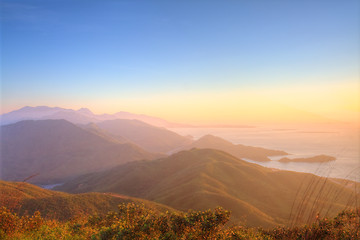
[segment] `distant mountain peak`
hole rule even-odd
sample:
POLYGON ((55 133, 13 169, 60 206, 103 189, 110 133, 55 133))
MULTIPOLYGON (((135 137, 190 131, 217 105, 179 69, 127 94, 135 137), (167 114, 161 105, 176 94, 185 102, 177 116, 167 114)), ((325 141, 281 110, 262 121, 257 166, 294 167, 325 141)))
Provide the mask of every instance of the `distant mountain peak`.
POLYGON ((232 143, 227 141, 226 140, 219 137, 213 135, 207 134, 200 138, 197 142, 201 142, 214 143, 221 144, 232 145, 232 143))
POLYGON ((62 108, 56 107, 40 106, 36 106, 34 107, 30 106, 26 106, 22 108, 21 108, 15 111, 21 112, 34 111, 39 111, 43 112, 48 111, 56 111, 65 110, 62 108))
POLYGON ((270 161, 269 156, 274 156, 289 155, 286 152, 277 150, 267 149, 264 148, 247 146, 239 144, 234 144, 219 137, 211 135, 206 135, 189 145, 184 147, 183 150, 194 148, 211 148, 227 152, 236 157, 241 159, 244 158, 262 162, 265 161, 270 161))
POLYGON ((77 112, 88 115, 93 115, 93 112, 87 108, 79 108, 81 109, 77 110, 77 112))
POLYGON ((25 120, 54 119, 65 119, 73 123, 79 124, 85 124, 93 122, 99 122, 108 120, 123 119, 135 119, 139 121, 144 122, 151 125, 159 127, 172 127, 185 126, 183 125, 169 122, 163 119, 158 118, 149 116, 142 114, 135 114, 123 111, 118 112, 114 114, 104 114, 98 115, 93 113, 90 109, 86 108, 81 108, 77 110, 61 108, 59 107, 39 106, 33 107, 29 106, 25 106, 25 107, 0 115, 0 125, 4 125, 14 123, 20 121, 25 120))

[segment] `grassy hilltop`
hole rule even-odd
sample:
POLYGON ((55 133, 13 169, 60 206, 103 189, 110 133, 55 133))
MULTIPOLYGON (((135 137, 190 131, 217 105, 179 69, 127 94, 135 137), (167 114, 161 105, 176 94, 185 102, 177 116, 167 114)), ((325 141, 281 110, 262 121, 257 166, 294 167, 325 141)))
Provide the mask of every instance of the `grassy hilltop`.
POLYGON ((21 216, 29 214, 31 215, 38 211, 44 217, 63 221, 80 216, 86 216, 96 214, 103 215, 110 211, 115 211, 120 203, 141 203, 148 207, 155 209, 158 211, 176 211, 166 206, 141 199, 110 193, 94 193, 72 194, 43 189, 32 184, 20 182, 12 182, 0 181, 0 207, 5 207, 21 216))

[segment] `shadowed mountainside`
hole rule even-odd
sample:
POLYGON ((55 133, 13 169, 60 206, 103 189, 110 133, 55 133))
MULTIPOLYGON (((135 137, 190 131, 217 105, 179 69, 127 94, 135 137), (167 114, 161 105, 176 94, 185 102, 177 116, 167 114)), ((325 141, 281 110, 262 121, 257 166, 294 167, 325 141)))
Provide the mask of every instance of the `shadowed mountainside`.
POLYGON ((289 155, 286 152, 277 150, 272 150, 259 147, 245 146, 246 145, 236 144, 236 145, 219 137, 211 135, 206 135, 189 145, 183 148, 183 150, 188 150, 194 148, 201 148, 199 149, 209 148, 224 151, 238 158, 245 158, 250 159, 256 161, 270 161, 269 156, 274 156, 289 155))
POLYGON ((20 181, 35 174, 40 174, 29 181, 40 183, 53 182, 60 182, 67 178, 111 167, 125 162, 137 160, 158 158, 163 155, 150 153, 133 144, 128 143, 120 144, 107 137, 92 133, 64 120, 40 120, 36 121, 28 120, 1 127, 2 138, 1 142, 2 180, 20 181))
POLYGON ((101 122, 97 124, 100 128, 112 134, 113 136, 127 139, 141 147, 149 151, 156 152, 160 152, 165 153, 174 149, 182 147, 191 143, 193 141, 190 139, 182 136, 176 133, 163 128, 156 127, 140 121, 136 120, 120 119, 115 120, 110 120, 101 122))
POLYGON ((71 194, 49 190, 46 190, 31 184, 22 182, 14 182, 0 181, 0 205, 19 213, 21 215, 27 214, 31 215, 38 211, 44 216, 50 218, 62 220, 67 220, 79 216, 98 214, 105 214, 111 211, 116 211, 119 204, 132 202, 137 203, 142 203, 147 207, 162 212, 175 210, 161 204, 122 195, 107 193, 95 193, 71 194))
POLYGON ((131 141, 121 136, 114 136, 110 133, 101 128, 94 123, 88 123, 90 124, 82 125, 77 125, 88 131, 108 140, 113 142, 120 143, 130 143, 131 141))
POLYGON ((167 205, 179 210, 185 210, 189 209, 202 210, 221 206, 232 211, 232 222, 241 222, 251 226, 269 227, 280 224, 290 224, 289 220, 297 224, 313 220, 318 212, 323 216, 332 216, 352 204, 351 200, 355 199, 352 189, 348 188, 343 185, 311 174, 274 170, 246 162, 224 152, 210 149, 193 149, 189 151, 183 151, 166 158, 152 161, 140 161, 128 163, 103 172, 88 174, 73 180, 56 189, 76 193, 93 192, 112 192, 146 199, 167 205))

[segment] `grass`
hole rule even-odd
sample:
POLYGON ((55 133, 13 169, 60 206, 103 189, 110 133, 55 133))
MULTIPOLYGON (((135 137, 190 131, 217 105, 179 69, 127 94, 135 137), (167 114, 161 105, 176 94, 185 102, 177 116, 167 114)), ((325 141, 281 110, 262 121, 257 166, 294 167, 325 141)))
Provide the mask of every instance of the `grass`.
POLYGON ((22 182, 12 182, 0 181, 0 207, 5 207, 14 213, 20 216, 33 215, 38 211, 45 218, 64 221, 81 216, 85 216, 95 214, 103 215, 110 211, 115 211, 120 203, 141 203, 150 208, 155 209, 160 212, 169 211, 177 211, 166 206, 141 199, 108 193, 95 193, 71 194, 44 189, 28 183, 22 182))
MULTIPOLYGON (((333 212, 335 207, 339 207, 338 201, 343 198, 343 202, 342 206, 343 210, 350 209, 359 209, 358 201, 359 193, 358 188, 359 183, 348 179, 336 179, 327 177, 325 178, 320 178, 314 175, 306 185, 303 180, 296 194, 302 197, 298 198, 295 198, 290 212, 289 222, 289 226, 293 227, 299 224, 304 223, 310 224, 321 216, 329 216, 329 213, 333 212), (336 189, 336 185, 328 184, 334 182, 338 183, 344 187, 336 189), (338 203, 336 204, 328 204, 322 199, 327 199, 329 203, 338 203), (348 197, 344 198, 347 190, 349 194, 348 197), (313 200, 310 196, 314 196, 313 200)), ((357 168, 348 174, 350 175, 359 170, 359 168, 357 168)), ((330 167, 328 174, 333 170, 330 167)), ((321 164, 318 169, 320 171, 321 164)))

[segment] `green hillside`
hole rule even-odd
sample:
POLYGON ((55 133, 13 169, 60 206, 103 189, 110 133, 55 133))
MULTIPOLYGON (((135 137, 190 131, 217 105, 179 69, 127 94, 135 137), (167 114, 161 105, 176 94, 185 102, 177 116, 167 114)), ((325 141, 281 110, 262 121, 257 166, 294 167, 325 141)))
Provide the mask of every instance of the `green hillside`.
POLYGON ((299 224, 313 221, 318 213, 322 216, 333 216, 342 210, 353 205, 355 197, 352 188, 346 188, 344 182, 336 182, 310 174, 282 171, 267 168, 246 162, 224 152, 210 149, 191 149, 193 150, 180 152, 167 158, 151 161, 141 161, 128 163, 107 171, 85 175, 67 183, 58 189, 75 193, 94 192, 112 192, 146 199, 167 205, 180 210, 186 210, 190 209, 203 210, 220 206, 232 211, 232 222, 240 222, 249 226, 256 226, 269 227, 284 224, 299 224))
POLYGON ((20 215, 31 215, 38 211, 45 217, 52 219, 65 220, 79 216, 91 215, 98 214, 102 215, 107 213, 110 211, 116 211, 120 203, 130 203, 143 204, 147 207, 159 212, 170 211, 176 211, 173 209, 163 205, 145 200, 112 193, 95 193, 71 194, 44 189, 28 183, 0 181, 0 207, 4 207, 18 213, 20 215))

